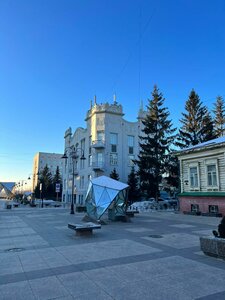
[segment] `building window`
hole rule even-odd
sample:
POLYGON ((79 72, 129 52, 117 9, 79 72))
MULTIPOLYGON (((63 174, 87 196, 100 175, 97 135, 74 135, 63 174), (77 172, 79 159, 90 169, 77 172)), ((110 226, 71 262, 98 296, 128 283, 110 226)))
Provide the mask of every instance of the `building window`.
POLYGON ((79 205, 83 205, 83 195, 79 195, 78 202, 79 205))
POLYGON ((80 188, 83 189, 84 187, 84 176, 81 176, 80 179, 80 188))
POLYGON ((209 205, 209 213, 218 213, 219 211, 218 206, 216 205, 209 205))
POLYGON ((134 155, 129 155, 128 158, 128 166, 134 166, 134 164, 133 160, 135 159, 134 155))
POLYGON ((117 165, 118 161, 118 157, 116 153, 111 153, 110 156, 110 165, 117 165))
POLYGON ((134 152, 134 136, 128 136, 128 152, 129 154, 133 154, 134 152))
POLYGON ((111 151, 112 153, 116 153, 117 151, 118 138, 118 134, 114 133, 110 133, 110 139, 111 151))
POLYGON ((100 142, 104 141, 105 137, 104 131, 97 131, 97 141, 100 142))
POLYGON ((197 204, 191 204, 191 212, 199 212, 199 205, 197 204))
POLYGON ((92 150, 91 145, 92 147, 92 136, 89 136, 89 155, 91 155, 92 150))
MULTIPOLYGON (((82 156, 85 152, 85 139, 82 139, 81 142, 81 149, 80 152, 81 150, 80 156, 82 156)), ((80 160, 80 167, 82 170, 83 168, 84 170, 85 160, 80 160)))
POLYGON ((208 186, 212 187, 213 186, 217 186, 217 174, 216 165, 207 165, 207 178, 208 186))
POLYGON ((92 155, 89 155, 88 159, 88 163, 89 167, 92 166, 92 155))
POLYGON ((199 186, 198 179, 198 170, 197 166, 195 167, 190 167, 190 187, 193 188, 197 188, 199 186))
POLYGON ((97 166, 102 167, 103 165, 103 153, 102 152, 98 152, 97 155, 97 166))

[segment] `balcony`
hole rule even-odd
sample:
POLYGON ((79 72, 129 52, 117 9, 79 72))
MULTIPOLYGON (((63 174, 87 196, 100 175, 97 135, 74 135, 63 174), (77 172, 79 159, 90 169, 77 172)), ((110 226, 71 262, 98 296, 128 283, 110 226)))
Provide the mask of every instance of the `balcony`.
POLYGON ((98 147, 98 149, 103 148, 105 148, 105 141, 103 140, 97 140, 92 142, 92 147, 97 149, 98 147))
POLYGON ((93 162, 92 165, 93 170, 98 171, 98 170, 103 171, 104 171, 105 167, 103 162, 93 162))

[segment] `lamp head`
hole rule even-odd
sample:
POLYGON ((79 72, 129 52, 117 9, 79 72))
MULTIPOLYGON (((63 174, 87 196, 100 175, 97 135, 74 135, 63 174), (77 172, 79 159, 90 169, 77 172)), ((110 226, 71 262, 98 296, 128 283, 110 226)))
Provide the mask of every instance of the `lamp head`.
POLYGON ((62 155, 61 159, 67 159, 69 157, 66 155, 66 151, 63 156, 62 155))
POLYGON ((81 155, 80 160, 86 160, 86 157, 85 159, 84 154, 82 154, 82 157, 81 155))

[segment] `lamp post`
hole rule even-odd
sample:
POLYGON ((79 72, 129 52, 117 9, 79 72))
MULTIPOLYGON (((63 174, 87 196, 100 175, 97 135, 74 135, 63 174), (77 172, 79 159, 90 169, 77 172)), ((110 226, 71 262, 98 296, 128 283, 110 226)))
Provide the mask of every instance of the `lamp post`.
POLYGON ((81 156, 80 159, 83 160, 87 159, 84 156, 84 150, 81 148, 77 148, 73 146, 66 148, 64 155, 60 158, 64 159, 68 159, 68 157, 71 158, 72 162, 72 196, 71 207, 70 214, 74 214, 74 186, 75 168, 75 163, 77 166, 78 157, 79 159, 78 150, 82 151, 81 152, 81 156), (67 156, 67 151, 68 153, 69 156, 67 156))
POLYGON ((41 175, 39 171, 38 171, 37 175, 36 173, 39 183, 39 189, 40 193, 41 205, 42 209, 43 207, 43 203, 42 188, 42 184, 39 178, 40 174, 41 175))

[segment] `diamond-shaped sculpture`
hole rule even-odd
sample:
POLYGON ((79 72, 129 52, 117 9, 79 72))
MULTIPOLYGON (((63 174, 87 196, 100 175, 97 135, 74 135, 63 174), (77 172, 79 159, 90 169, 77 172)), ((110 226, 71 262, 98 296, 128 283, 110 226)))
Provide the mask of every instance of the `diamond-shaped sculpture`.
POLYGON ((126 203, 128 190, 129 186, 128 185, 118 181, 106 176, 101 176, 91 180, 89 184, 85 201, 88 216, 98 221, 108 208, 111 212, 111 215, 113 215, 113 218, 117 216, 125 215, 126 203))

